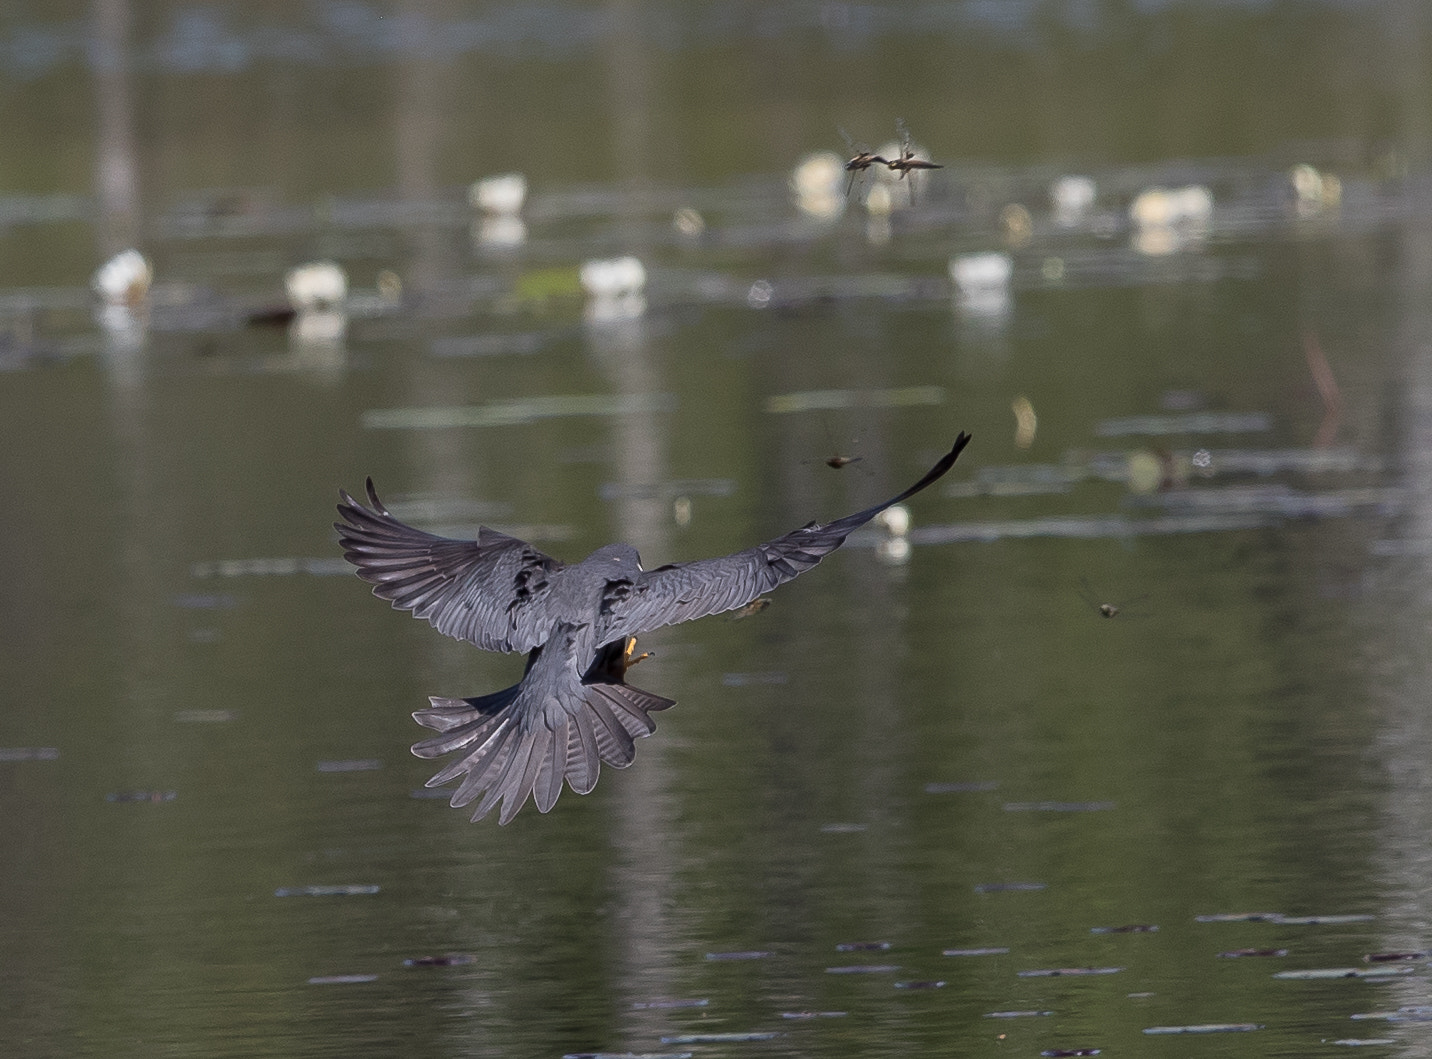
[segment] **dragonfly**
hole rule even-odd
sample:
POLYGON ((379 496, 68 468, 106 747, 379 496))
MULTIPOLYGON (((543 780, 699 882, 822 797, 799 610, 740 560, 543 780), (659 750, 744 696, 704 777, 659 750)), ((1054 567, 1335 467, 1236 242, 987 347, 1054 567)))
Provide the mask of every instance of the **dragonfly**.
POLYGON ((837 127, 848 148, 853 154, 844 166, 849 175, 845 192, 848 198, 857 178, 865 173, 872 164, 878 163, 890 166, 890 161, 869 151, 865 146, 856 144, 844 129, 837 127))
POLYGON ((910 133, 903 119, 898 119, 897 126, 901 141, 900 156, 894 160, 876 159, 884 162, 890 170, 899 173, 899 179, 904 179, 906 175, 916 170, 937 169, 944 166, 916 157, 912 149, 910 133))
POLYGON ((1093 592, 1087 578, 1081 578, 1081 598, 1103 618, 1110 619, 1117 617, 1124 609, 1148 599, 1148 594, 1144 594, 1129 600, 1117 603, 1101 602, 1093 592))
MULTIPOLYGON (((829 468, 839 470, 856 463, 862 462, 864 455, 844 455, 836 446, 828 424, 822 419, 822 427, 831 448, 831 455, 824 457, 821 461, 829 468)), ((812 461, 801 461, 806 464, 812 461)))

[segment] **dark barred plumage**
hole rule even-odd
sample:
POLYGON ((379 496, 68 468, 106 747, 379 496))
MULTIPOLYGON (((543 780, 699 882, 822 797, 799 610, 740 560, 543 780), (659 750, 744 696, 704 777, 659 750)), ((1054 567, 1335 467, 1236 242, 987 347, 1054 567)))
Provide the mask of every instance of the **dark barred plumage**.
POLYGON ((949 452, 920 481, 889 500, 825 525, 814 523, 733 555, 642 570, 636 550, 627 544, 607 545, 573 566, 566 565, 516 538, 482 527, 475 541, 448 539, 401 523, 381 503, 369 478, 366 506, 341 490, 337 528, 345 556, 379 596, 443 632, 487 650, 529 654, 522 681, 502 691, 471 699, 432 698, 430 708, 413 713, 419 723, 439 733, 413 745, 413 754, 426 759, 459 754, 427 782, 430 787, 460 780, 450 804, 460 808, 480 798, 472 819, 481 819, 501 802, 500 823, 507 823, 531 795, 543 814, 553 807, 564 782, 580 795, 595 787, 601 762, 622 769, 634 758, 634 741, 656 730, 650 715, 675 703, 625 683, 635 636, 663 626, 744 607, 813 566, 878 513, 926 488, 948 471, 970 439, 962 432, 949 452))

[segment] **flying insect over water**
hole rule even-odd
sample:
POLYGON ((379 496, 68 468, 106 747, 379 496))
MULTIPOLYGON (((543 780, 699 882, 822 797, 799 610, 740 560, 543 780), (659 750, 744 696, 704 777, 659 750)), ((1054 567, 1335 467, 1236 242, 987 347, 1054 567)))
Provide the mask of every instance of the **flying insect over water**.
POLYGON ((896 123, 901 142, 900 155, 896 160, 877 159, 885 162, 889 169, 899 173, 899 179, 904 179, 906 175, 916 170, 923 170, 943 168, 943 164, 938 164, 916 157, 911 146, 910 132, 902 118, 896 123))
POLYGON ((862 176, 872 165, 877 163, 889 166, 890 162, 886 159, 871 152, 865 147, 854 142, 843 128, 838 128, 840 133, 852 155, 843 167, 849 174, 847 181, 846 193, 848 197, 858 176, 862 176))
POLYGON ((1148 598, 1147 593, 1119 603, 1103 602, 1094 594, 1087 579, 1080 577, 1081 585, 1080 596, 1085 602, 1105 619, 1111 619, 1116 617, 1127 608, 1148 598))
POLYGON ((450 802, 455 808, 479 801, 471 819, 481 819, 501 803, 500 822, 506 824, 531 796, 541 813, 553 808, 564 783, 581 795, 594 789, 601 763, 624 769, 634 759, 634 740, 651 734, 656 726, 650 715, 676 703, 625 683, 637 635, 666 625, 750 607, 773 589, 819 563, 855 530, 945 476, 971 438, 961 432, 950 450, 919 481, 890 499, 827 524, 811 523, 766 542, 726 556, 643 569, 636 549, 625 543, 608 544, 570 566, 518 539, 482 526, 475 541, 433 535, 399 521, 381 502, 369 478, 366 505, 340 490, 338 537, 346 558, 380 598, 429 622, 439 631, 489 651, 527 653, 526 669, 519 683, 496 693, 465 699, 434 697, 413 718, 438 733, 413 745, 414 755, 426 759, 457 755, 426 783, 430 788, 458 781, 450 802))

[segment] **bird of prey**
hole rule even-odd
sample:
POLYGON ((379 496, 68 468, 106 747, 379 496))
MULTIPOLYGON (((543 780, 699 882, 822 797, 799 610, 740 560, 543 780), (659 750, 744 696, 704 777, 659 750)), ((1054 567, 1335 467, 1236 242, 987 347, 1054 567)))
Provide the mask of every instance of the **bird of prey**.
POLYGON ((412 714, 420 724, 439 733, 414 744, 412 752, 424 760, 458 754, 426 783, 433 788, 461 779, 450 802, 460 808, 480 798, 471 819, 482 819, 501 802, 500 823, 507 824, 531 795, 542 814, 554 807, 564 781, 579 795, 594 789, 601 762, 622 769, 634 760, 634 740, 656 730, 651 715, 676 703, 625 683, 636 636, 663 626, 741 608, 814 566, 878 513, 928 487, 948 471, 971 438, 962 432, 952 447, 918 482, 889 500, 827 524, 813 523, 732 555, 643 569, 636 549, 625 543, 608 544, 574 565, 566 565, 518 539, 481 526, 476 540, 449 539, 403 524, 385 508, 368 478, 366 506, 340 490, 338 534, 346 558, 378 596, 432 624, 438 631, 491 651, 527 653, 526 671, 516 685, 488 695, 463 699, 431 697, 431 707, 412 714))

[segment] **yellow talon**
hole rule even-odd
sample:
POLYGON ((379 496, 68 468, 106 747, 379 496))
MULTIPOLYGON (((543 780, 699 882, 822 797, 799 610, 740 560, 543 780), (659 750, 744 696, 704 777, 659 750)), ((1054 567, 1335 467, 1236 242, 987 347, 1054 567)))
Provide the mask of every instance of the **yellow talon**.
POLYGON ((645 652, 638 656, 632 657, 633 652, 637 642, 635 637, 629 637, 624 650, 623 661, 623 667, 624 671, 646 659, 654 655, 650 652, 645 652))

